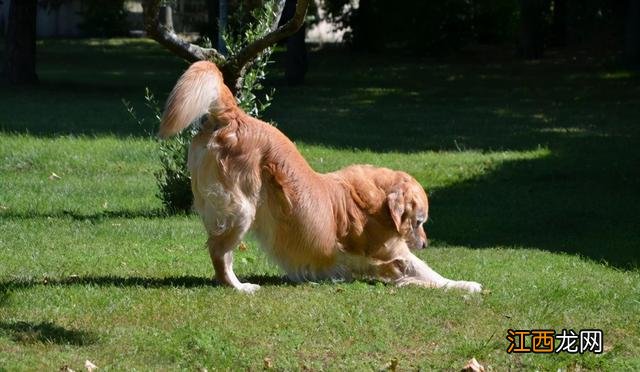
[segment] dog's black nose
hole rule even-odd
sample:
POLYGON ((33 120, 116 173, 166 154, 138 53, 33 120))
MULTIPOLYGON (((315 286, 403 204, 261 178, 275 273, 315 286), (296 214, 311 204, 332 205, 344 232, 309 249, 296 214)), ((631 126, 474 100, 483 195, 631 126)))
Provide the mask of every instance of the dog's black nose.
POLYGON ((425 239, 422 244, 422 247, 420 248, 424 249, 427 248, 428 244, 428 240, 425 239))

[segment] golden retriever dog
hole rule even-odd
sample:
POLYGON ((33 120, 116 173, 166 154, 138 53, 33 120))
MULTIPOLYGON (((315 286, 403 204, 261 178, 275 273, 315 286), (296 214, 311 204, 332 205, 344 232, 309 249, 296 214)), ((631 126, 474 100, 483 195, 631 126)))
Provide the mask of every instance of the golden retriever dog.
POLYGON ((203 220, 208 236, 207 245, 217 280, 240 291, 253 293, 259 285, 239 282, 232 268, 233 252, 248 231, 253 231, 262 247, 293 281, 335 280, 361 278, 375 279, 400 285, 413 284, 427 287, 458 288, 472 292, 481 291, 481 285, 476 282, 447 280, 413 254, 411 250, 426 247, 427 239, 423 226, 428 217, 428 199, 421 185, 407 173, 364 165, 355 165, 333 173, 319 174, 311 168, 290 140, 275 127, 248 115, 237 106, 234 96, 223 82, 222 74, 213 63, 204 61, 193 63, 179 79, 168 99, 158 133, 163 139, 179 132, 201 118, 201 128, 190 144, 188 163, 195 208, 203 220))

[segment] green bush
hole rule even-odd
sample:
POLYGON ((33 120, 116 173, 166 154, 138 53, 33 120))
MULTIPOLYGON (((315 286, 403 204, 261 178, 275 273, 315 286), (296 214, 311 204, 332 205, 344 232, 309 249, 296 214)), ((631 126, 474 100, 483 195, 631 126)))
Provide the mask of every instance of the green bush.
POLYGON ((193 197, 190 184, 191 179, 187 164, 188 151, 191 139, 195 133, 193 129, 186 130, 171 138, 159 142, 159 157, 161 165, 161 169, 154 173, 158 187, 157 197, 161 200, 166 212, 170 214, 177 214, 188 213, 191 209, 193 202, 193 197))
MULTIPOLYGON (((165 211, 169 214, 181 214, 190 212, 193 200, 190 184, 190 176, 187 165, 188 150, 191 139, 197 130, 196 126, 190 128, 166 140, 158 140, 158 152, 161 168, 154 173, 158 187, 156 195, 162 202, 165 211)), ((162 112, 160 104, 150 90, 145 88, 145 105, 152 115, 155 129, 160 124, 162 112)), ((132 118, 138 125, 143 126, 145 118, 139 118, 133 106, 127 101, 123 99, 123 103, 132 118)))

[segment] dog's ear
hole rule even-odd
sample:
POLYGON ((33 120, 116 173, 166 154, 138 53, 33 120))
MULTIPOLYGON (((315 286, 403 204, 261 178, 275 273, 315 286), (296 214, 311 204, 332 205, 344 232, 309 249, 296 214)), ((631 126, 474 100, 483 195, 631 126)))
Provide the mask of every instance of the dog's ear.
POLYGON ((400 232, 401 227, 402 223, 402 217, 405 210, 405 206, 404 193, 401 188, 395 188, 391 193, 387 195, 387 203, 389 208, 390 214, 395 225, 397 231, 400 232))

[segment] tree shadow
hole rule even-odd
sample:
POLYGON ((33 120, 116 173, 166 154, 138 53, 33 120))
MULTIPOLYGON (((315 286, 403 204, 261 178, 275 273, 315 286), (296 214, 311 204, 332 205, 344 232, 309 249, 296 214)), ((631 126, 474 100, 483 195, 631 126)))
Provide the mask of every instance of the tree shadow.
POLYGON ((454 151, 469 149, 484 151, 499 150, 527 150, 553 142, 558 137, 556 130, 581 131, 633 130, 638 135, 638 128, 632 115, 638 116, 640 74, 605 61, 599 64, 550 59, 533 64, 516 60, 487 63, 470 63, 463 59, 441 60, 408 58, 400 56, 376 56, 321 50, 311 57, 317 62, 302 86, 283 87, 277 91, 276 98, 265 114, 267 119, 275 121, 279 129, 294 141, 346 149, 362 149, 380 152, 410 153, 424 151, 454 151), (346 58, 350 61, 348 70, 344 65, 346 58))
MULTIPOLYGON (((210 278, 185 275, 187 276, 151 277, 129 276, 125 277, 117 276, 104 276, 83 275, 60 278, 21 279, 21 278, 0 281, 0 293, 7 293, 12 289, 30 288, 40 286, 84 286, 86 285, 104 287, 131 287, 154 288, 165 288, 169 287, 182 288, 213 287, 220 287, 221 285, 210 278)), ((279 286, 296 285, 282 276, 272 275, 249 275, 239 279, 263 286, 279 286)))
POLYGON ((531 160, 507 161, 496 169, 478 178, 433 191, 431 195, 430 213, 432 220, 427 227, 432 238, 450 245, 461 245, 475 248, 496 247, 536 248, 548 251, 576 254, 609 264, 622 269, 635 269, 640 268, 640 159, 637 152, 639 141, 624 138, 612 139, 603 138, 598 141, 591 139, 576 139, 568 146, 551 151, 549 156, 531 160))
POLYGON ((14 87, 0 85, 0 100, 3 104, 0 114, 0 130, 5 132, 22 133, 44 137, 63 135, 104 135, 149 137, 156 130, 157 122, 152 112, 145 107, 145 88, 155 95, 159 102, 158 106, 162 107, 166 96, 179 75, 186 66, 185 62, 154 43, 149 43, 142 40, 133 40, 116 45, 109 45, 112 41, 106 40, 47 40, 38 46, 38 72, 40 83, 35 86, 14 87), (144 124, 140 125, 131 117, 123 103, 123 99, 129 102, 140 119, 144 119, 144 124))
POLYGON ((74 211, 65 210, 45 212, 36 210, 20 211, 15 211, 9 210, 0 211, 0 219, 8 219, 27 220, 35 218, 69 218, 78 221, 85 221, 98 222, 106 219, 119 218, 145 218, 149 219, 164 218, 168 217, 169 213, 163 209, 135 210, 122 210, 102 211, 95 213, 82 213, 74 211))
POLYGON ((7 306, 8 302, 9 304, 10 294, 9 289, 0 284, 0 308, 3 307, 7 306))
POLYGON ((87 331, 68 329, 51 322, 42 322, 38 323, 21 321, 13 322, 0 321, 0 335, 7 335, 15 342, 27 344, 32 343, 52 343, 60 345, 65 345, 84 346, 94 344, 97 340, 97 336, 87 331))

